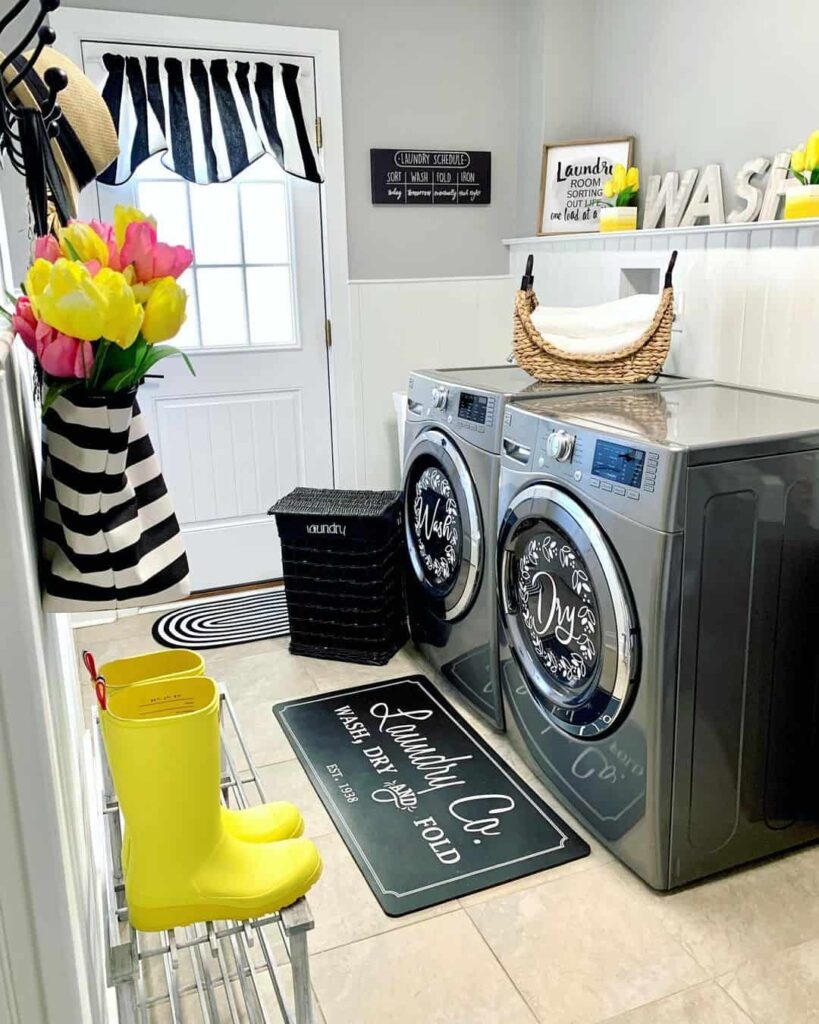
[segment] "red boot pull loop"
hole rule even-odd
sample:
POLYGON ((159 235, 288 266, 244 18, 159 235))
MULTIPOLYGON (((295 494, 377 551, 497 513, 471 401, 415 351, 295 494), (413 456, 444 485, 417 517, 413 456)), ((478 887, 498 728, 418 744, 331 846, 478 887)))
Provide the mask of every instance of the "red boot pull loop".
POLYGON ((98 673, 94 657, 91 652, 87 650, 83 650, 82 655, 82 659, 85 667, 88 672, 95 689, 95 693, 101 710, 107 710, 106 686, 104 678, 98 673))
POLYGON ((87 650, 82 650, 82 659, 85 667, 88 672, 92 682, 96 682, 98 675, 95 660, 92 653, 87 650))
POLYGON ((107 710, 106 684, 104 678, 100 676, 95 682, 95 692, 101 710, 107 710))

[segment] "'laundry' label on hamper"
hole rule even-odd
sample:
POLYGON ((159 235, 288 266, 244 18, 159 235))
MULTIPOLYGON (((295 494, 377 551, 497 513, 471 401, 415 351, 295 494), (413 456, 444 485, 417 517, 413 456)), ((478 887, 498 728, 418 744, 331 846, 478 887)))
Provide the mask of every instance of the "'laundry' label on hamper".
POLYGON ((274 710, 307 773, 385 912, 393 916, 407 913, 586 855, 590 848, 484 743, 422 675, 281 703, 274 710))

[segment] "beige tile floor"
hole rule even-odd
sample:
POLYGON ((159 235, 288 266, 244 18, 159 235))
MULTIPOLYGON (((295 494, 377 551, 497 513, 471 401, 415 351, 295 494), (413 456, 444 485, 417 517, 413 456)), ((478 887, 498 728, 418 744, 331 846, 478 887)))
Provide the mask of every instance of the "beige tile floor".
MULTIPOLYGON (((558 805, 506 741, 476 719, 455 691, 438 679, 447 696, 527 780, 591 843, 592 855, 584 859, 412 915, 392 919, 383 914, 313 790, 269 709, 278 700, 421 671, 434 675, 409 646, 381 669, 290 656, 283 638, 204 653, 209 672, 229 690, 268 796, 294 800, 303 810, 309 835, 320 845, 326 872, 308 897, 317 925, 310 938, 312 976, 319 1024, 707 1024, 819 1024, 819 847, 805 849, 665 896, 654 893, 617 862, 558 805)), ((77 650, 90 646, 99 661, 155 648, 149 632, 154 615, 144 614, 76 631, 77 650)), ((184 1020, 199 1021, 197 1006, 189 1001, 184 1020)), ((153 1024, 170 1018, 154 1013, 153 1024)))

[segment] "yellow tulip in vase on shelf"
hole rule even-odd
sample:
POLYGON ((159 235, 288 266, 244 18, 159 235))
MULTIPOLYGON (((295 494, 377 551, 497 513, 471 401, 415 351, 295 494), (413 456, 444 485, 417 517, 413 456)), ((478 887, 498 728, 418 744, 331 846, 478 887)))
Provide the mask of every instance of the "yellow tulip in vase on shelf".
POLYGON ((785 194, 785 203, 784 218, 788 220, 819 218, 819 130, 812 133, 805 146, 799 147, 792 152, 790 167, 794 177, 800 184, 788 189, 785 194))
POLYGON ((137 400, 137 390, 151 369, 166 356, 181 355, 193 372, 186 355, 163 343, 176 335, 185 319, 186 293, 176 280, 192 263, 192 251, 158 241, 155 221, 132 207, 116 207, 113 224, 75 221, 35 240, 32 263, 13 311, 6 314, 16 335, 33 354, 42 390, 44 461, 42 535, 44 606, 51 611, 106 609, 178 599, 189 593, 187 560, 176 517, 137 400))
POLYGON ((637 194, 639 190, 639 171, 637 167, 627 168, 621 164, 615 164, 611 178, 603 185, 603 194, 608 202, 601 202, 602 207, 599 218, 599 231, 604 232, 632 231, 637 229, 637 194))

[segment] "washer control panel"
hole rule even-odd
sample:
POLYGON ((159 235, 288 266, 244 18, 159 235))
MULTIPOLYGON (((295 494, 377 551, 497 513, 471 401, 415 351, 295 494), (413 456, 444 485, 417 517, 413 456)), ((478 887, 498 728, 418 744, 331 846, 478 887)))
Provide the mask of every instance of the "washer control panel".
POLYGON ((460 391, 458 405, 458 421, 462 428, 480 433, 493 430, 495 425, 495 416, 496 396, 465 391, 460 391))
POLYGON ((407 413, 410 418, 432 420, 445 425, 456 434, 479 447, 497 453, 499 446, 500 416, 504 400, 502 395, 485 391, 466 389, 415 373, 410 376, 407 395, 407 413))

